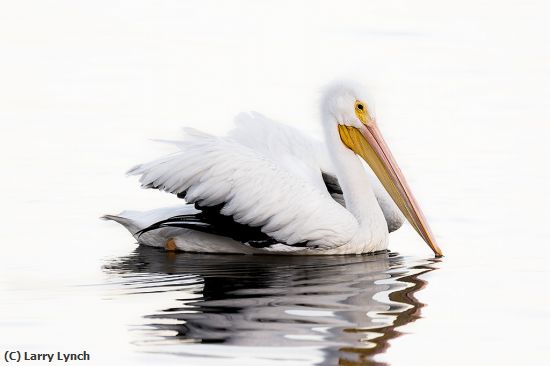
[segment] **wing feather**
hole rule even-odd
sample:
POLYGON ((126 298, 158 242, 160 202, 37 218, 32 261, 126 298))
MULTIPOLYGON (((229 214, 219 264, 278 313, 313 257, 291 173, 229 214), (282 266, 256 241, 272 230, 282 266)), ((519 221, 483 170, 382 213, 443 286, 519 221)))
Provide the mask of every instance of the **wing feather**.
POLYGON ((235 119, 236 128, 229 132, 229 137, 243 145, 248 147, 262 154, 294 174, 302 177, 325 193, 326 189, 321 176, 321 171, 334 172, 332 163, 326 148, 321 140, 316 139, 289 125, 277 122, 257 112, 240 113, 235 119))
MULTIPOLYGON (((309 246, 329 249, 345 244, 350 241, 358 226, 357 220, 330 196, 324 185, 320 189, 318 182, 311 181, 310 175, 296 175, 294 170, 231 138, 216 137, 196 130, 186 129, 186 139, 177 145, 181 151, 138 166, 130 170, 129 174, 140 176, 140 181, 144 187, 152 187, 175 194, 183 195, 188 202, 206 206, 213 206, 223 203, 220 214, 230 216, 238 223, 251 226, 261 226, 261 231, 279 242, 289 245, 297 245, 305 243, 309 246)), ((318 171, 319 179, 322 183, 320 171, 318 171)))

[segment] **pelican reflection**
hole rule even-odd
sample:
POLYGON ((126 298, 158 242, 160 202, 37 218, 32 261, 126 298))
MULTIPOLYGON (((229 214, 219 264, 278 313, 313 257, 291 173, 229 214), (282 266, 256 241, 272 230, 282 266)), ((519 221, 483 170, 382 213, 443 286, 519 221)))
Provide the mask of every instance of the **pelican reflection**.
POLYGON ((129 255, 110 261, 104 269, 116 278, 122 279, 123 296, 131 296, 149 292, 172 292, 178 304, 144 316, 157 341, 148 340, 146 345, 179 345, 187 348, 188 343, 246 347, 257 347, 258 352, 266 347, 317 347, 323 351, 323 364, 366 365, 376 364, 372 357, 385 351, 390 340, 401 335, 396 328, 418 319, 423 305, 413 295, 427 284, 419 275, 434 270, 433 264, 437 259, 415 260, 387 252, 365 256, 320 256, 298 257, 194 254, 167 252, 141 245, 129 255))

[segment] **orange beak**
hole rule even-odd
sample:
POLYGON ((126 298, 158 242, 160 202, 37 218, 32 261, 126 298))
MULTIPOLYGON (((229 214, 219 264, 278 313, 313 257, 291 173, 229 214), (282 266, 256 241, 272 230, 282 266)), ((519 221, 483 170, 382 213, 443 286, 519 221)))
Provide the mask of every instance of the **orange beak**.
POLYGON ((371 168, 393 200, 410 223, 433 251, 436 257, 442 257, 442 252, 438 246, 425 218, 392 154, 377 127, 372 121, 360 129, 353 127, 341 125, 338 126, 341 139, 346 146, 364 159, 371 168))

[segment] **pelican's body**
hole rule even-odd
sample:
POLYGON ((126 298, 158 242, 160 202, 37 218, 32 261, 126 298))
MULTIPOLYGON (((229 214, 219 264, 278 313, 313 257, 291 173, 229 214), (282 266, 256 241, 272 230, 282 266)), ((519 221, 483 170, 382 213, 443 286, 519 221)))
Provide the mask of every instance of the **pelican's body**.
POLYGON ((272 121, 257 113, 239 115, 236 128, 226 137, 218 137, 188 129, 186 139, 176 143, 180 151, 134 168, 128 173, 139 176, 143 186, 171 192, 186 200, 189 204, 146 212, 124 212, 117 216, 105 216, 124 225, 141 244, 191 252, 265 254, 362 254, 387 249, 389 232, 400 227, 405 216, 430 245, 431 236, 403 179, 380 136, 366 105, 354 89, 340 85, 328 89, 322 102, 322 121, 325 133, 324 144, 291 127, 272 121), (373 175, 363 163, 362 158, 372 167, 373 175))

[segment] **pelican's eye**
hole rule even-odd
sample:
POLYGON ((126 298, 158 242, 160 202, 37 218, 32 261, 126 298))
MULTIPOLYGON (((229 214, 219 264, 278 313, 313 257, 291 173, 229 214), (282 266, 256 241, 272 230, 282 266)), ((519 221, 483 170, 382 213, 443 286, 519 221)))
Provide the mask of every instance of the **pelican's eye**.
POLYGON ((363 102, 362 102, 358 100, 355 103, 355 113, 358 119, 365 125, 370 125, 371 123, 372 122, 366 106, 363 102))
POLYGON ((357 100, 355 103, 355 112, 358 114, 365 114, 367 111, 366 105, 361 101, 357 100))

